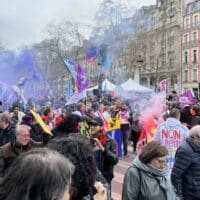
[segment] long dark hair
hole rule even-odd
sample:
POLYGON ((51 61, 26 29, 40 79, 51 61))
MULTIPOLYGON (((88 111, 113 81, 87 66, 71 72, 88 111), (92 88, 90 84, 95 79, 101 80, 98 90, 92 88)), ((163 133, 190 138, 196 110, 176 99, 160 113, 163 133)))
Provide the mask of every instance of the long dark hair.
POLYGON ((79 132, 78 127, 79 122, 82 122, 83 120, 81 116, 75 114, 71 114, 69 115, 52 130, 52 131, 55 137, 56 136, 62 136, 67 135, 71 133, 75 133, 79 132))
POLYGON ((20 155, 9 169, 0 184, 0 200, 44 200, 61 199, 66 189, 70 185, 70 181, 73 171, 73 166, 69 160, 57 152, 50 150, 46 148, 37 148, 39 149, 34 149, 26 153, 20 155))
POLYGON ((83 136, 79 134, 71 134, 67 137, 59 138, 52 139, 49 144, 49 148, 56 150, 71 160, 75 167, 75 169, 74 173, 72 177, 72 188, 71 199, 74 200, 80 200, 84 197, 88 195, 93 196, 96 191, 95 190, 94 186, 96 174, 97 173, 96 168, 95 160, 94 159, 92 149, 90 145, 89 140, 83 136))

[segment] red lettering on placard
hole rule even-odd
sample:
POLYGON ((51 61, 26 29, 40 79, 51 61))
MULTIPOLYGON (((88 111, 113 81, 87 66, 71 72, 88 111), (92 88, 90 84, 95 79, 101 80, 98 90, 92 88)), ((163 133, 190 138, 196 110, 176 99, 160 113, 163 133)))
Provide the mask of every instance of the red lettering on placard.
POLYGON ((162 132, 162 138, 165 139, 176 139, 174 140, 179 139, 180 140, 181 139, 181 135, 180 130, 165 129, 163 129, 162 132))

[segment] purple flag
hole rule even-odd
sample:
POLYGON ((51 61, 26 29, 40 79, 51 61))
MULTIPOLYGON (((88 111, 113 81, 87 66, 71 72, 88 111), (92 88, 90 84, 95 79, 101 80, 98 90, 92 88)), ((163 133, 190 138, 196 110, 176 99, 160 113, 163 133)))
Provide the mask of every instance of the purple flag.
POLYGON ((193 105, 196 104, 197 101, 194 95, 191 91, 192 90, 187 90, 181 95, 180 100, 181 103, 189 103, 193 105), (182 100, 183 99, 187 99, 185 101, 187 100, 187 102, 181 102, 182 100))
POLYGON ((86 74, 84 68, 78 63, 74 61, 68 59, 64 59, 64 61, 67 67, 72 75, 72 76, 74 80, 76 91, 77 89, 79 93, 81 92, 88 87, 90 83, 89 79, 86 74))

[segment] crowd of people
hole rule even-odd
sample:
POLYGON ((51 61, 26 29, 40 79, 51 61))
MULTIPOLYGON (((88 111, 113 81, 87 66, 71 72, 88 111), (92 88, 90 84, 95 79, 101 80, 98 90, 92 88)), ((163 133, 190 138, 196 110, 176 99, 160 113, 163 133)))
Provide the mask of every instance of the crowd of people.
POLYGON ((175 199, 188 200, 200 200, 200 105, 187 105, 182 108, 172 102, 163 111, 162 120, 155 118, 157 126, 152 142, 145 142, 140 153, 137 149, 137 144, 142 127, 138 113, 133 116, 133 111, 127 101, 123 101, 119 98, 112 98, 108 95, 104 95, 98 100, 96 96, 91 96, 85 101, 81 101, 76 104, 68 106, 62 105, 58 106, 55 102, 49 101, 42 105, 29 100, 25 108, 18 102, 14 103, 12 107, 8 110, 1 111, 4 102, 0 102, 0 199, 5 200, 82 200, 95 200, 112 199, 112 181, 114 177, 114 168, 117 164, 119 159, 119 145, 115 139, 108 134, 109 130, 109 119, 119 116, 120 122, 120 130, 123 150, 121 157, 128 158, 130 153, 135 154, 135 158, 125 174, 123 185, 122 199, 125 200, 171 200, 175 199), (32 111, 37 112, 52 134, 48 134, 38 121, 33 115, 32 111), (128 145, 132 141, 133 152, 129 152, 128 145))

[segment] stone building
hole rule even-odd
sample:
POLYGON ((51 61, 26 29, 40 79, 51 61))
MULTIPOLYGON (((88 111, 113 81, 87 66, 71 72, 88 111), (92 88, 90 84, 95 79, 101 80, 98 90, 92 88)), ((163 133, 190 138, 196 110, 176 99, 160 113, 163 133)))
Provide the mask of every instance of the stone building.
POLYGON ((181 55, 181 48, 182 20, 184 3, 180 0, 157 0, 156 5, 141 8, 146 15, 146 19, 148 19, 148 23, 144 27, 145 36, 143 49, 140 49, 141 54, 140 56, 145 60, 141 63, 141 76, 140 80, 141 84, 148 86, 157 90, 160 81, 167 78, 168 86, 168 92, 175 89, 180 93, 181 87, 181 66, 182 62, 181 55))
POLYGON ((183 30, 182 43, 183 48, 182 51, 182 73, 183 89, 191 89, 198 96, 199 96, 199 92, 200 72, 200 0, 196 0, 191 2, 191 1, 187 4, 185 9, 183 18, 184 22, 183 30))

